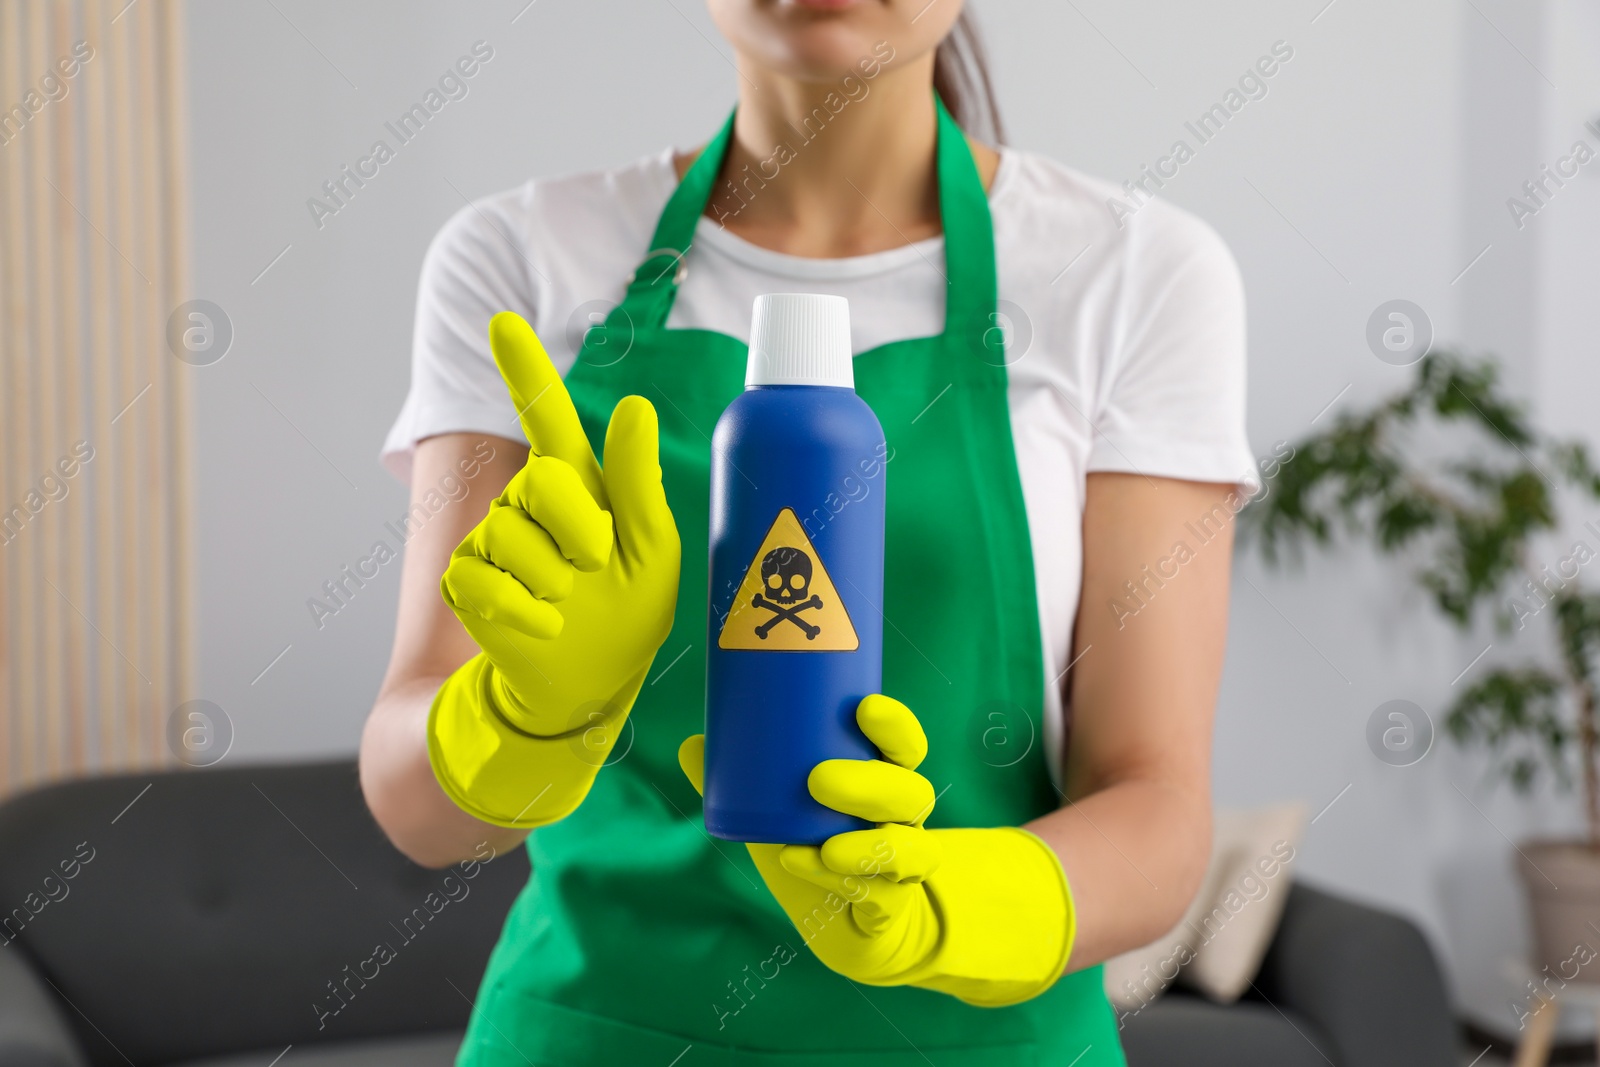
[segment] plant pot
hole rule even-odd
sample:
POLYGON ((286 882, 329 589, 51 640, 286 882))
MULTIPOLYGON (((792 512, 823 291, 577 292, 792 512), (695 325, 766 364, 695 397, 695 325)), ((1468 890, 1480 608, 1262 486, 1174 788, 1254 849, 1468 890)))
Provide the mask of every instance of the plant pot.
POLYGON ((1525 841, 1519 849, 1518 870, 1528 898, 1533 930, 1533 966, 1564 981, 1600 984, 1600 854, 1581 841, 1544 839, 1525 841))

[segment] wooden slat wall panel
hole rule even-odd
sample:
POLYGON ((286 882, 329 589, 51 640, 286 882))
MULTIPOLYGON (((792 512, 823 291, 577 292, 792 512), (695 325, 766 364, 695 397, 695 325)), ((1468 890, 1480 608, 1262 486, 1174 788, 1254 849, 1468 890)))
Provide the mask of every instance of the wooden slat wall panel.
MULTIPOLYGON (((177 2, 161 4, 162 28, 157 37, 157 69, 161 74, 161 112, 165 126, 165 213, 168 229, 163 266, 166 287, 175 302, 190 296, 189 252, 190 248, 189 193, 187 50, 183 4, 177 2)), ((183 491, 173 493, 168 553, 171 594, 172 679, 183 682, 176 701, 191 698, 196 669, 193 622, 195 611, 193 561, 193 459, 190 413, 192 375, 180 373, 173 378, 170 392, 173 416, 167 420, 173 477, 183 491)))
MULTIPOLYGON (((29 193, 33 237, 29 261, 37 293, 29 308, 34 324, 35 357, 30 355, 37 369, 37 390, 33 407, 33 439, 29 443, 35 466, 50 463, 49 448, 63 444, 64 433, 58 417, 56 381, 60 364, 70 356, 59 347, 57 325, 61 308, 58 302, 55 265, 58 252, 57 196, 51 188, 52 155, 58 122, 34 120, 24 132, 32 140, 29 193)), ((41 706, 63 709, 64 641, 60 587, 54 580, 62 577, 63 569, 58 540, 58 509, 47 505, 34 523, 33 539, 39 547, 37 574, 44 587, 39 593, 39 610, 34 623, 40 627, 41 706)), ((29 70, 49 70, 51 63, 47 27, 49 10, 37 4, 25 4, 29 70)), ((62 768, 59 740, 60 715, 50 715, 39 722, 46 771, 54 777, 62 768)))
MULTIPOLYGON (((72 107, 64 107, 56 118, 53 169, 59 178, 52 203, 56 225, 51 237, 56 246, 58 343, 57 409, 60 439, 73 441, 73 428, 87 424, 87 384, 83 374, 83 307, 78 298, 83 227, 73 205, 81 202, 86 145, 80 142, 83 109, 81 93, 72 107)), ((89 559, 86 548, 87 523, 74 520, 74 512, 55 516, 59 535, 53 539, 64 562, 59 599, 65 599, 62 660, 65 708, 89 710, 87 699, 92 632, 88 624, 89 559)), ((71 713, 58 717, 57 728, 60 760, 51 769, 87 767, 85 713, 71 713)), ((51 56, 69 55, 81 26, 81 4, 51 3, 51 56)), ((80 492, 79 502, 88 504, 80 492)))
POLYGON ((65 775, 168 762, 163 725, 174 706, 193 693, 189 462, 189 367, 170 355, 165 341, 166 318, 188 295, 187 157, 182 4, 175 0, 128 5, 127 0, 0 0, 0 122, 20 103, 24 112, 0 123, 0 522, 8 520, 0 559, 0 794, 65 775), (54 469, 83 441, 94 452, 70 479, 54 469), (92 51, 67 78, 55 66, 86 44, 92 51), (41 491, 41 480, 53 473, 67 493, 54 501, 41 491), (67 91, 50 100, 43 80, 54 74, 67 91))
MULTIPOLYGON (((124 700, 119 727, 121 752, 137 751, 138 723, 147 694, 138 687, 149 682, 134 665, 139 652, 137 641, 140 628, 139 529, 141 494, 137 478, 116 478, 116 513, 123 518, 124 534, 118 541, 119 568, 111 599, 117 610, 121 642, 118 647, 127 650, 117 665, 124 700)), ((134 159, 132 126, 136 119, 126 83, 133 60, 131 34, 103 32, 107 69, 102 72, 111 93, 111 135, 108 154, 111 173, 115 175, 109 240, 116 249, 132 247, 134 240, 134 159)), ((137 325, 140 285, 148 283, 127 262, 113 263, 116 286, 116 329, 113 342, 117 372, 115 376, 119 424, 111 428, 106 437, 108 449, 115 448, 119 456, 136 457, 139 445, 135 407, 122 410, 147 385, 137 365, 138 340, 142 332, 137 325)), ((117 17, 106 10, 107 19, 117 17)), ((127 21, 127 12, 117 22, 127 21)), ((106 22, 107 30, 117 25, 106 22)))
MULTIPOLYGON (((20 442, 23 414, 29 395, 28 362, 21 358, 27 343, 26 223, 23 212, 24 160, 9 142, 0 148, 0 261, 5 275, 0 280, 0 372, 5 385, 0 404, 4 417, 4 453, 0 458, 0 509, 8 510, 23 496, 25 481, 17 472, 24 463, 20 442)), ((27 680, 15 667, 24 655, 24 636, 12 620, 26 612, 27 582, 21 577, 27 573, 16 557, 23 550, 12 545, 10 528, 2 528, 0 535, 6 542, 0 570, 0 601, 8 609, 0 614, 0 665, 3 669, 0 739, 4 756, 0 774, 16 766, 23 746, 23 723, 12 712, 13 705, 29 701, 27 680)), ((20 100, 23 90, 20 4, 0 0, 0 101, 20 100)))
MULTIPOLYGON (((145 494, 150 501, 167 497, 173 473, 167 431, 171 416, 169 400, 171 381, 164 373, 179 367, 161 339, 168 312, 180 302, 167 291, 161 269, 169 223, 162 208, 166 165, 163 116, 160 107, 160 55, 154 40, 159 11, 152 4, 130 27, 136 41, 137 66, 131 71, 130 88, 140 120, 137 124, 139 241, 136 246, 147 251, 140 264, 149 281, 142 293, 142 358, 150 381, 163 380, 166 388, 153 389, 135 412, 148 455, 143 466, 145 494)), ((172 588, 169 564, 170 506, 144 508, 142 568, 149 580, 148 616, 141 630, 143 657, 137 662, 148 663, 156 707, 174 708, 171 680, 172 588)), ((162 742, 160 725, 141 715, 137 748, 149 756, 158 758, 162 742)))
MULTIPOLYGON (((103 295, 89 307, 88 376, 102 386, 93 390, 92 425, 109 427, 119 408, 112 398, 121 394, 112 339, 116 270, 115 253, 104 240, 87 242, 88 290, 103 295)), ((125 690, 127 670, 119 660, 96 663, 94 700, 99 719, 94 758, 123 750, 121 724, 128 701, 125 690)), ((104 609, 104 601, 115 602, 121 573, 116 541, 109 537, 93 538, 98 621, 108 642, 120 648, 126 643, 117 611, 104 609)), ((103 75, 84 83, 85 141, 105 153, 109 140, 108 116, 111 94, 109 79, 103 75)), ((92 218, 108 219, 112 210, 111 175, 109 166, 86 167, 87 193, 84 211, 92 218)), ((93 482, 93 509, 96 516, 114 514, 116 480, 97 476, 93 482)), ((85 6, 86 25, 96 27, 107 25, 115 12, 108 9, 110 0, 90 0, 85 6)))

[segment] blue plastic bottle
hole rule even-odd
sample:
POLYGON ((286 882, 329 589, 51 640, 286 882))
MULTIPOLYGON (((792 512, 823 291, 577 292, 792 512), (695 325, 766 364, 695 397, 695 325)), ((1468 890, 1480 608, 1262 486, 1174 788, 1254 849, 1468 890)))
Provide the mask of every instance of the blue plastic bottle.
POLYGON ((710 485, 707 717, 704 808, 707 830, 717 838, 808 845, 870 824, 817 804, 806 787, 814 765, 829 758, 871 759, 878 755, 854 722, 857 703, 881 688, 883 555, 887 450, 879 420, 854 391, 847 300, 837 296, 770 293, 756 298, 745 390, 723 413, 713 434, 710 485))

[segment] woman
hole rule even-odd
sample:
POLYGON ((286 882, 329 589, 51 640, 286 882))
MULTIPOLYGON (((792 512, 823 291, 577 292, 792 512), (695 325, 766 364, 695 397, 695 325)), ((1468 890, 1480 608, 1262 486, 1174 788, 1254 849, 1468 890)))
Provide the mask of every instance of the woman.
POLYGON ((409 543, 393 661, 362 740, 361 775, 369 805, 396 845, 419 863, 440 866, 513 848, 527 836, 535 874, 511 913, 476 1004, 460 1063, 859 1064, 1122 1063, 1097 963, 1155 939, 1177 921, 1203 874, 1209 849, 1209 734, 1224 645, 1232 516, 1253 470, 1243 431, 1243 305, 1236 267, 1206 226, 1158 201, 1117 222, 1106 203, 1121 191, 1046 160, 964 137, 955 123, 992 117, 986 81, 958 0, 711 0, 711 14, 738 54, 736 117, 698 154, 661 154, 609 173, 530 183, 459 212, 429 249, 420 289, 412 390, 385 450, 420 502, 459 472, 472 490, 423 524, 409 543), (706 612, 707 432, 741 386, 753 296, 797 289, 850 299, 858 385, 889 437, 884 689, 857 712, 884 759, 822 763, 809 784, 819 801, 879 824, 814 849, 720 843, 704 835, 697 794, 706 612), (578 332, 594 301, 609 309, 602 325, 578 332))

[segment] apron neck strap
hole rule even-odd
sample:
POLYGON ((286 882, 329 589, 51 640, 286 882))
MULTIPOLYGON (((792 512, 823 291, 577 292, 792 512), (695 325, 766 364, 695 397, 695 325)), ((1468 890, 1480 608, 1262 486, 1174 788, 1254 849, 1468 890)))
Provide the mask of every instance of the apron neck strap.
POLYGON ((941 219, 944 235, 946 290, 945 334, 966 337, 999 337, 998 333, 988 330, 998 302, 995 246, 988 197, 964 134, 936 94, 938 132, 937 165, 941 219))
POLYGON ((652 238, 650 250, 630 278, 624 300, 617 310, 625 310, 634 324, 663 327, 686 269, 686 259, 698 221, 704 211, 732 138, 736 112, 733 112, 700 154, 679 183, 662 211, 652 238))
MULTIPOLYGON (((946 306, 945 333, 969 336, 985 336, 998 302, 993 233, 987 195, 963 133, 936 94, 937 128, 936 170, 945 247, 946 306)), ((686 260, 695 230, 709 200, 733 135, 735 114, 731 114, 685 174, 662 211, 647 255, 630 278, 624 300, 612 314, 625 313, 634 325, 663 326, 687 269, 686 260)))

